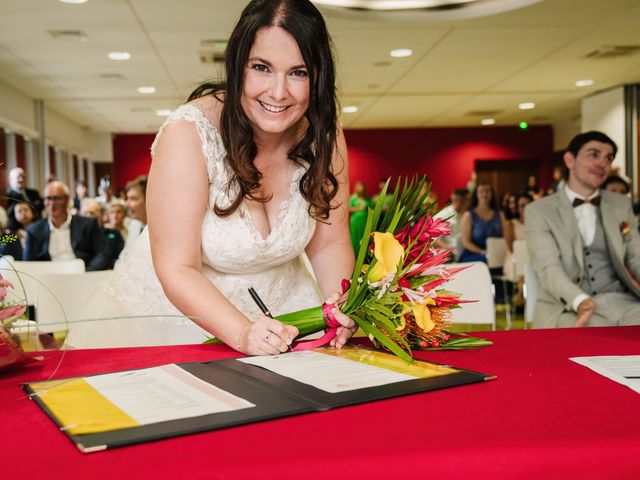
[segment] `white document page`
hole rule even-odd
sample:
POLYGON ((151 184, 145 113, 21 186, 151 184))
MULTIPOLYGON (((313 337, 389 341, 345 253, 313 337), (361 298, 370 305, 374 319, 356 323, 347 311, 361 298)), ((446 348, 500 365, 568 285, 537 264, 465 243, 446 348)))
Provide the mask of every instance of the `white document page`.
POLYGON ((584 357, 579 357, 569 358, 573 361, 587 367, 596 372, 610 379, 627 386, 640 394, 640 355, 625 355, 623 356, 606 356, 584 357))
POLYGON ((202 380, 175 365, 171 364, 142 370, 114 373, 85 378, 85 381, 106 398, 142 425, 221 412, 233 411, 256 406, 251 403, 202 380))
POLYGON ((347 391, 416 379, 417 377, 407 375, 346 359, 311 351, 300 351, 271 356, 250 357, 237 359, 238 361, 262 367, 276 373, 331 393, 347 391))

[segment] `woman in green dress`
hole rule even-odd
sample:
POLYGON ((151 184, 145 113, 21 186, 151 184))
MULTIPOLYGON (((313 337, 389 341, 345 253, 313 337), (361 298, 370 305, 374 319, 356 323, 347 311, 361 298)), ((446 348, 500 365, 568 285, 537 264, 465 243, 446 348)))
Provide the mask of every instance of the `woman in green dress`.
POLYGON ((349 197, 350 223, 350 233, 353 247, 356 257, 357 257, 361 240, 363 235, 366 223, 368 209, 371 205, 371 201, 366 194, 364 183, 359 180, 354 183, 354 193, 349 197))

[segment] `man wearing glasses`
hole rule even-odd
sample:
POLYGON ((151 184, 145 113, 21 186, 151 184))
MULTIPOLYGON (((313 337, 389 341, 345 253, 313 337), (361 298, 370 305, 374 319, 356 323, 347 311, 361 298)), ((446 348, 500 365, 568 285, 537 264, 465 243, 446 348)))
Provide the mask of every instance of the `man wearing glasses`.
POLYGON ((81 258, 85 263, 86 271, 104 270, 109 268, 110 262, 106 252, 104 238, 95 219, 78 215, 69 215, 70 201, 70 194, 69 189, 63 182, 53 181, 46 186, 44 202, 47 218, 38 221, 29 226, 27 230, 23 260, 32 261, 57 261, 81 258))

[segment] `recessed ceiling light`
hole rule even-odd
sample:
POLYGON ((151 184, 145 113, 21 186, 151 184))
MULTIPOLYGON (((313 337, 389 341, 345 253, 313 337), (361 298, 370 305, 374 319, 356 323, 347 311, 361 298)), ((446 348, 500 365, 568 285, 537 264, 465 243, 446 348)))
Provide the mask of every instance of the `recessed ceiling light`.
POLYGON ((358 107, 356 106, 346 106, 342 108, 342 112, 347 113, 355 113, 358 111, 358 107))
POLYGON ((167 109, 159 109, 161 110, 156 110, 156 115, 159 116, 166 116, 164 117, 171 115, 172 111, 173 110, 167 109))
POLYGON ((108 58, 115 61, 121 61, 128 60, 131 58, 131 54, 129 52, 123 51, 114 51, 107 54, 108 58))
POLYGON ((534 109, 536 105, 532 102, 525 102, 519 104, 519 109, 523 110, 534 109))
POLYGON ((390 55, 395 58, 408 57, 412 55, 413 51, 410 49, 395 49, 391 51, 390 50, 390 55))
POLYGON ((496 120, 492 118, 486 118, 488 119, 483 119, 480 121, 481 125, 494 125, 496 122, 496 120))
POLYGON ((153 86, 141 86, 137 88, 137 92, 141 94, 152 94, 156 92, 156 88, 153 86))
POLYGON ((590 86, 594 84, 594 81, 590 79, 582 79, 584 80, 579 80, 575 82, 575 86, 580 87, 585 87, 590 86))
POLYGON ((88 2, 88 0, 59 0, 63 3, 72 4, 83 4, 88 2))

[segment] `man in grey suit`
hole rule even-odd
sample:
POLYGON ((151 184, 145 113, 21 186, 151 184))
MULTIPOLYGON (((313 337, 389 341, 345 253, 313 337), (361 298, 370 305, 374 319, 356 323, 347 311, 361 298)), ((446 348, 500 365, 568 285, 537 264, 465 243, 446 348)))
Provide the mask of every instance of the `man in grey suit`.
POLYGON ((625 325, 640 325, 640 287, 635 279, 640 278, 640 238, 629 197, 598 189, 607 177, 617 150, 616 144, 602 132, 592 131, 578 135, 571 141, 563 158, 569 172, 569 178, 565 188, 557 193, 532 203, 527 207, 525 217, 529 255, 540 284, 540 293, 535 307, 534 327, 540 328, 625 325))

